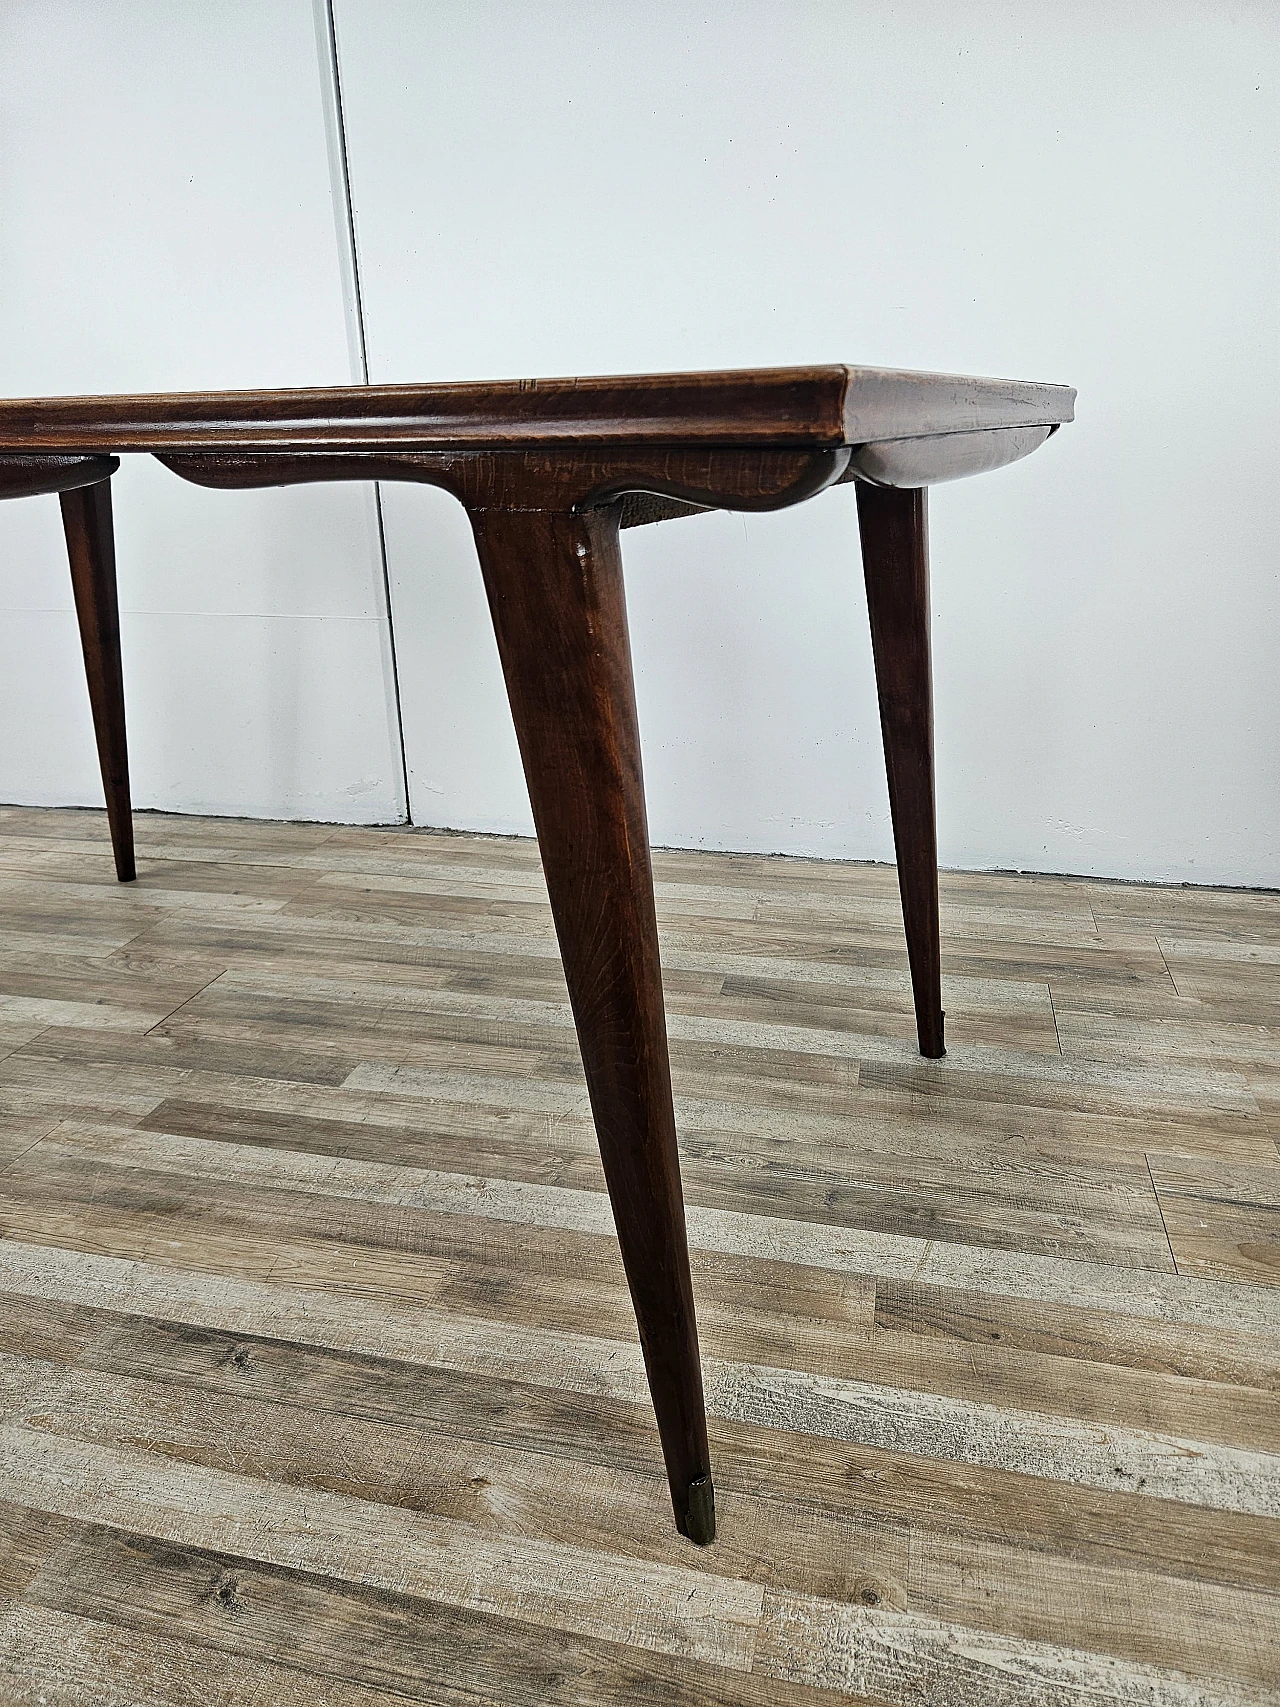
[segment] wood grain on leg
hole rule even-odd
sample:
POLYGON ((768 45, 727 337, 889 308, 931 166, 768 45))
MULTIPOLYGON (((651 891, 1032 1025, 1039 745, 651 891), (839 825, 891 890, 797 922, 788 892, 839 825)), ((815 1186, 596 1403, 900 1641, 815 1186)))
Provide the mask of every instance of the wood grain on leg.
POLYGON ((714 1538, 714 1511, 701 1375, 674 1120, 642 773, 618 536, 618 508, 612 505, 583 513, 472 509, 472 520, 522 756, 622 1255, 635 1310, 679 1529, 701 1544, 714 1538))
POLYGON ((857 503, 889 792, 920 1050, 927 1058, 945 1055, 940 980, 940 944, 934 777, 926 490, 883 488, 860 482, 857 487, 857 503))
POLYGON ((112 515, 109 479, 60 494, 75 601, 117 875, 123 883, 136 878, 129 782, 112 515))

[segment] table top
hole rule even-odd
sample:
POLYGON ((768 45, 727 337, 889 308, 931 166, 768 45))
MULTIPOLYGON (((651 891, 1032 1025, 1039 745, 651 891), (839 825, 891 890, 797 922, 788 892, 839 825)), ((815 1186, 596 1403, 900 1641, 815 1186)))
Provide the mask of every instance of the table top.
POLYGON ((0 400, 0 452, 164 452, 268 449, 278 451, 441 450, 542 446, 553 447, 700 444, 821 448, 1015 428, 1055 426, 1073 419, 1075 391, 1068 386, 839 365, 698 373, 435 384, 0 400))

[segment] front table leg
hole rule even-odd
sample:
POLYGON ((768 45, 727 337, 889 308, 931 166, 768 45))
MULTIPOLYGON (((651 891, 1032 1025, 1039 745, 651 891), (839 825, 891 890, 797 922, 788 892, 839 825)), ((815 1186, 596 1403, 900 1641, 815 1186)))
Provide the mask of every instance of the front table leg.
POLYGON ((617 505, 576 514, 567 511, 474 509, 471 516, 523 763, 613 1211, 652 1394, 678 1529, 700 1545, 714 1538, 714 1507, 700 1365, 673 1108, 638 730, 619 545, 617 505))
POLYGON ((858 481, 857 505, 891 808, 920 1053, 933 1059, 945 1055, 940 978, 940 937, 935 808, 927 534, 927 489, 880 487, 858 481))

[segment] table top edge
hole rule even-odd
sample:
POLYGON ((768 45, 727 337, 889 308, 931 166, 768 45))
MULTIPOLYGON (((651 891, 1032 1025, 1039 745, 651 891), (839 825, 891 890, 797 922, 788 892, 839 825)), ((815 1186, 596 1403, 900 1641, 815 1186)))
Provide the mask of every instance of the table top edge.
POLYGON ((674 443, 835 446, 881 439, 1071 421, 1076 392, 1068 386, 895 369, 831 366, 387 386, 352 386, 0 399, 0 451, 209 449, 260 444, 333 448, 357 443, 412 449, 674 443))

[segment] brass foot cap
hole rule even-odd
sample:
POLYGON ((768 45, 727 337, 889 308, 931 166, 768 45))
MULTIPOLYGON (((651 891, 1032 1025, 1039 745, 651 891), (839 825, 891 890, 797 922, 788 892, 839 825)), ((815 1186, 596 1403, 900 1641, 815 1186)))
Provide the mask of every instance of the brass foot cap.
POLYGON ((936 1038, 936 1046, 931 1042, 928 1047, 922 1042, 920 1052, 925 1058, 936 1059, 945 1058, 946 1052, 944 1038, 945 1012, 939 1014, 936 1038))
POLYGON ((715 1539, 715 1517, 714 1490, 710 1474, 698 1478, 691 1483, 688 1490, 684 1529, 686 1536, 695 1543, 702 1546, 709 1545, 715 1539))

